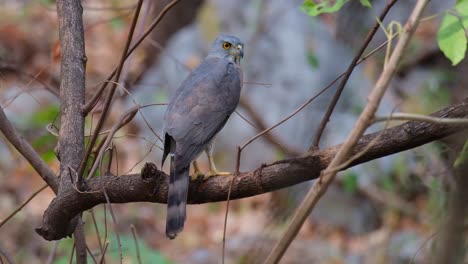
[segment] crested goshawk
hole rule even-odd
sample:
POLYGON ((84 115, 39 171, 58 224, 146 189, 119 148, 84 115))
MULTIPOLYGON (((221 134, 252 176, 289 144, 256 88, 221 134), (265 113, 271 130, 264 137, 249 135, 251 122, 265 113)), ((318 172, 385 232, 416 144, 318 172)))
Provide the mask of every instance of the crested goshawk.
POLYGON ((162 160, 162 165, 169 154, 170 156, 170 172, 167 205, 166 235, 173 240, 183 229, 186 216, 186 205, 188 193, 190 163, 194 161, 195 174, 201 174, 195 161, 202 151, 207 152, 210 170, 208 176, 228 174, 217 172, 211 153, 214 137, 222 128, 239 103, 240 93, 242 85, 242 72, 240 66, 240 61, 244 53, 244 45, 237 37, 226 35, 221 35, 216 38, 211 47, 208 55, 189 75, 171 97, 164 116, 164 152, 162 160))

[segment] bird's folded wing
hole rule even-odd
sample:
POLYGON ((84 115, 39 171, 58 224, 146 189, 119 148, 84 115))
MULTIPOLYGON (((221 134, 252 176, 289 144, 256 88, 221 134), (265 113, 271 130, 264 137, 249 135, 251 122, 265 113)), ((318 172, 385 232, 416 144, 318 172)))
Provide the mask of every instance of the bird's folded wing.
POLYGON ((223 127, 229 117, 235 109, 238 103, 241 84, 240 72, 229 63, 223 60, 215 59, 206 59, 193 71, 179 89, 174 97, 171 101, 165 116, 166 126, 165 131, 174 138, 177 143, 176 152, 178 162, 181 166, 188 165, 205 147, 223 127))

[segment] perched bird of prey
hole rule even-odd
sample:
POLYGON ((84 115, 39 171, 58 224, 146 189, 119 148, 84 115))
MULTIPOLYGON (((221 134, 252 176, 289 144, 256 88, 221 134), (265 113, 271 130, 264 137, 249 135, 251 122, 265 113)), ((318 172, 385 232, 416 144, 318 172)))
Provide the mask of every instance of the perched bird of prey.
POLYGON ((216 38, 211 47, 208 55, 189 75, 171 97, 164 118, 164 152, 162 160, 163 165, 167 155, 170 155, 170 173, 167 206, 166 236, 171 239, 175 238, 183 229, 186 216, 186 205, 188 193, 190 163, 194 161, 195 175, 201 174, 194 160, 205 150, 208 156, 210 171, 207 176, 230 174, 217 172, 211 153, 214 137, 223 127, 239 103, 240 93, 243 81, 240 63, 244 53, 244 45, 237 36, 221 35, 216 38))

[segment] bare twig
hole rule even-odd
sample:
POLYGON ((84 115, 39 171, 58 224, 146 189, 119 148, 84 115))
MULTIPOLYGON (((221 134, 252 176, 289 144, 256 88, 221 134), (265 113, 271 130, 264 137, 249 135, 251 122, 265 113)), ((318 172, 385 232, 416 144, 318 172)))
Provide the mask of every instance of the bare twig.
POLYGON ((138 239, 136 229, 134 225, 133 224, 130 226, 134 241, 135 245, 136 255, 137 253, 137 259, 139 264, 142 264, 140 251, 138 243, 138 239))
POLYGON ((15 210, 3 220, 0 223, 0 228, 6 223, 14 216, 25 206, 38 194, 48 187, 48 185, 46 184, 35 192, 23 203, 15 210))
POLYGON ((71 251, 69 260, 69 264, 72 264, 73 263, 73 259, 75 250, 75 243, 73 243, 71 251))
MULTIPOLYGON (((468 124, 468 119, 466 118, 441 118, 411 113, 393 113, 390 117, 391 120, 399 120, 410 121, 408 120, 427 122, 439 124, 468 124)), ((372 120, 375 122, 379 122, 383 121, 388 120, 388 117, 381 117, 377 116, 372 120)))
POLYGON ((91 257, 94 263, 97 264, 98 264, 95 258, 93 253, 92 252, 87 245, 86 249, 88 253, 91 257))
POLYGON ((26 140, 20 136, 18 132, 10 122, 7 118, 2 108, 0 108, 0 130, 13 146, 22 154, 35 170, 52 189, 56 194, 58 190, 58 179, 55 174, 26 140))
POLYGON ((121 116, 119 120, 114 124, 106 138, 100 151, 96 158, 94 163, 89 173, 89 177, 92 177, 96 171, 103 156, 105 152, 105 150, 112 140, 112 139, 114 135, 122 126, 122 124, 126 124, 126 123, 130 122, 137 113, 139 109, 139 106, 134 106, 122 115, 121 116))
POLYGON ((54 241, 52 250, 50 252, 48 257, 46 261, 46 264, 53 264, 57 249, 60 241, 54 241))
POLYGON ((98 229, 96 218, 93 209, 90 210, 90 215, 91 215, 96 234, 96 236, 100 250, 101 254, 103 254, 103 246, 101 240, 100 234, 99 231, 99 227, 98 229))
MULTIPOLYGON (((268 127, 261 116, 256 112, 254 108, 250 103, 248 99, 242 97, 240 101, 240 105, 250 116, 253 120, 256 125, 257 126, 253 126, 258 130, 263 131, 267 129, 268 127)), ((279 138, 274 136, 274 134, 267 132, 265 138, 269 143, 290 156, 297 156, 302 153, 297 149, 293 148, 289 146, 279 138)), ((244 118, 238 113, 238 114, 243 120, 244 118)))
POLYGON ((121 244, 120 236, 119 235, 117 221, 112 209, 109 198, 106 191, 104 189, 103 193, 106 199, 107 204, 109 208, 114 227, 114 231, 116 235, 116 239, 118 244, 119 256, 119 263, 122 263, 123 257, 122 249, 121 244))
POLYGON ((105 254, 107 250, 109 245, 109 241, 106 241, 103 252, 101 259, 99 262, 99 264, 103 264, 105 261, 105 254))
POLYGON ((222 249, 222 263, 224 264, 225 262, 225 250, 226 238, 227 222, 231 195, 232 187, 234 181, 237 175, 239 175, 240 157, 241 150, 239 146, 238 148, 238 152, 235 171, 233 175, 229 184, 229 187, 226 200, 227 200, 225 215, 224 220, 223 232, 222 249))
MULTIPOLYGON (((151 25, 148 28, 135 42, 128 51, 126 58, 132 54, 136 49, 151 32, 162 19, 168 11, 181 0, 173 0, 164 7, 159 14, 153 21, 151 25)), ((107 84, 103 84, 96 93, 87 103, 83 108, 83 114, 86 115, 91 111, 100 97, 107 84)), ((113 78, 117 71, 117 66, 110 75, 106 78, 109 82, 113 78)))
MULTIPOLYGON (((79 177, 82 177, 87 163, 98 136, 101 131, 110 109, 114 93, 117 85, 113 82, 106 99, 102 112, 94 133, 90 140, 85 154, 82 159, 79 167, 78 172, 79 177)), ((131 43, 140 12, 143 0, 139 0, 138 2, 126 42, 123 50, 121 54, 120 61, 116 73, 115 82, 119 82, 121 72, 125 61, 127 57, 127 53, 131 43)))
POLYGON ((25 86, 24 88, 22 87, 19 88, 22 90, 12 97, 8 99, 3 102, 1 107, 4 109, 7 109, 9 105, 15 101, 18 97, 24 93, 26 93, 31 97, 32 97, 35 102, 40 106, 41 106, 41 103, 31 94, 29 90, 31 85, 39 76, 42 72, 43 71, 39 71, 25 86))
POLYGON ((9 71, 14 72, 27 77, 33 81, 37 81, 40 84, 47 90, 57 97, 59 97, 59 89, 48 84, 40 80, 36 74, 36 76, 22 70, 21 68, 14 64, 5 62, 4 61, 0 61, 0 71, 9 71))
POLYGON ((331 116, 345 86, 354 69, 357 65, 358 61, 373 38, 379 27, 381 21, 383 21, 390 9, 395 4, 397 0, 389 0, 386 6, 383 10, 377 21, 370 31, 367 36, 356 55, 348 67, 344 77, 343 77, 339 86, 322 120, 315 136, 312 144, 308 151, 317 148, 319 148, 319 144, 321 136, 331 116))
POLYGON ((344 144, 340 148, 326 169, 322 172, 323 184, 314 184, 295 213, 291 222, 283 236, 274 247, 264 263, 278 263, 294 238, 307 217, 321 196, 326 192, 327 188, 334 178, 337 172, 328 170, 339 166, 352 152, 355 146, 367 128, 371 123, 377 108, 382 98, 399 62, 408 43, 418 23, 423 10, 429 0, 418 0, 413 11, 408 20, 397 44, 390 58, 373 89, 368 97, 368 102, 344 144))
MULTIPOLYGON (((345 75, 345 73, 343 73, 337 77, 323 88, 323 89, 316 94, 310 98, 290 114, 272 126, 264 130, 248 140, 242 145, 241 150, 242 150, 248 145, 257 139, 285 122, 294 116, 301 111, 319 96, 327 90, 345 75)), ((387 40, 376 48, 370 52, 360 60, 357 64, 358 65, 365 61, 368 58, 374 54, 379 50, 384 47, 388 44, 389 40, 387 40)))

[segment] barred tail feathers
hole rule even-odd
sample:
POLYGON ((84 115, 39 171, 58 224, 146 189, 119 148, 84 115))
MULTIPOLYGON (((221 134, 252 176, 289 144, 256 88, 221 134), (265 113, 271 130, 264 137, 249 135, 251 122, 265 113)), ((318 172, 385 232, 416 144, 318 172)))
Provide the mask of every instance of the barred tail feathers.
POLYGON ((174 239, 183 229, 186 217, 186 206, 188 193, 189 177, 189 166, 181 169, 176 170, 174 159, 174 155, 171 154, 170 174, 169 183, 167 203, 166 236, 171 239, 174 239))

